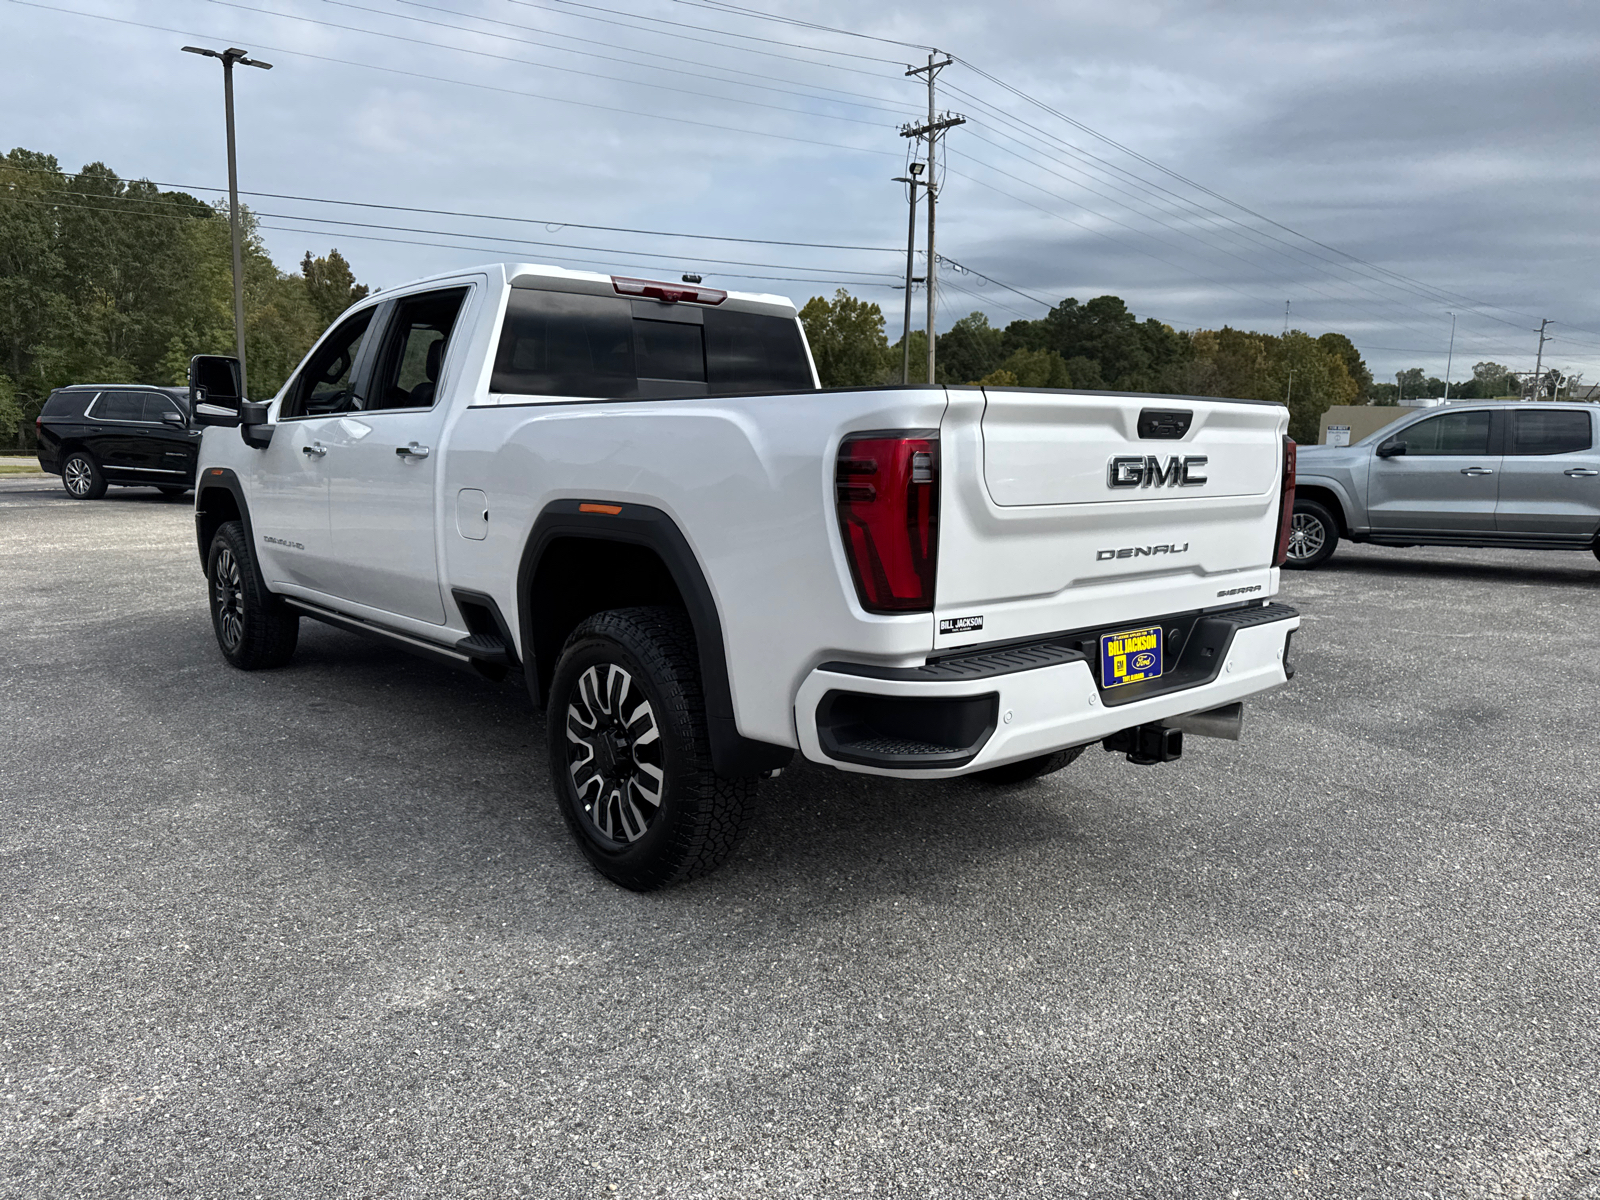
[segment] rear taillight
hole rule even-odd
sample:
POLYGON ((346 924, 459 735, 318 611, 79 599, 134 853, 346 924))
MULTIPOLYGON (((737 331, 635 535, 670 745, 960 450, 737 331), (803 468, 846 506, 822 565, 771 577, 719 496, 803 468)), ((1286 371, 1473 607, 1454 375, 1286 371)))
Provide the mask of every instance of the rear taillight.
POLYGON ((1281 567, 1286 563, 1294 502, 1297 446, 1291 438, 1284 436, 1284 463, 1280 494, 1280 519, 1272 566, 1281 567))
POLYGON ((938 528, 938 443, 935 431, 872 432, 847 437, 841 445, 836 464, 836 501, 844 543, 861 605, 871 612, 932 611, 934 603, 938 528))

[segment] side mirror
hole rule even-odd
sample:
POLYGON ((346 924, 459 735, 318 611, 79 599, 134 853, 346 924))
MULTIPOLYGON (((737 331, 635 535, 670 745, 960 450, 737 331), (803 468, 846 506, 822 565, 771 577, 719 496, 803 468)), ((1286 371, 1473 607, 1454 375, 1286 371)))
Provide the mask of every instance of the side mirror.
POLYGON ((197 355, 192 358, 188 370, 188 379, 191 409, 198 415, 201 404, 236 411, 243 399, 240 387, 239 361, 234 357, 215 355, 197 355))
POLYGON ((182 414, 168 410, 163 412, 161 418, 162 422, 167 425, 185 426, 187 423, 182 414))
POLYGON ((1407 451, 1407 444, 1403 441, 1396 439, 1389 439, 1379 445, 1376 451, 1377 456, 1381 458, 1388 458, 1405 455, 1407 451))
POLYGON ((266 422, 270 405, 265 403, 241 401, 238 411, 238 424, 242 438, 246 444, 259 449, 263 449, 270 445, 275 427, 266 422))

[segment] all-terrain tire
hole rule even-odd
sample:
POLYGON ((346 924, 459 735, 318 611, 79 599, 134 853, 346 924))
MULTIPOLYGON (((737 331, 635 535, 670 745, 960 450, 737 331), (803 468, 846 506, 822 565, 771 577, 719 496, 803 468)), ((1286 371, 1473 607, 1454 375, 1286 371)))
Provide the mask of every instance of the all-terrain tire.
POLYGON ((1291 516, 1290 537, 1284 566, 1294 569, 1314 569, 1329 560, 1336 550, 1339 537, 1339 524, 1333 514, 1322 504, 1314 500, 1296 498, 1291 516))
POLYGON ((1084 751, 1086 747, 1078 746, 1064 750, 1053 752, 975 773, 974 778, 993 785, 1012 786, 1030 782, 1060 770, 1075 761, 1084 751))
POLYGON ((267 589, 256 559, 240 521, 223 522, 213 538, 207 559, 207 578, 213 628, 221 651, 230 664, 244 671, 284 666, 291 659, 298 641, 299 615, 267 589))
POLYGON ((80 500, 95 500, 101 498, 107 490, 107 481, 93 457, 85 451, 79 450, 70 453, 61 463, 61 477, 64 488, 71 497, 80 500))
POLYGON ((554 671, 547 712, 547 733, 553 789, 564 818, 588 860, 603 875, 625 888, 644 893, 712 872, 734 854, 755 811, 756 780, 721 776, 713 769, 695 638, 686 613, 671 607, 639 607, 602 612, 583 621, 569 637, 554 671))

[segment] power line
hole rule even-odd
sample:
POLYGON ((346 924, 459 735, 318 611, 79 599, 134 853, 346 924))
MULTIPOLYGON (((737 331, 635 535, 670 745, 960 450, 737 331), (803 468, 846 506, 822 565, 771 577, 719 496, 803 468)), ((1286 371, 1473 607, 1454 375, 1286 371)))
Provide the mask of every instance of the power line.
MULTIPOLYGON (((643 110, 632 109, 468 80, 461 80, 410 70, 265 44, 256 41, 259 50, 289 56, 497 93, 541 100, 731 133, 770 138, 842 151, 898 158, 895 152, 801 137, 788 134, 730 126, 643 110)), ((192 37, 214 39, 219 35, 61 7, 36 0, 7 0, 14 4, 128 26, 192 37)))

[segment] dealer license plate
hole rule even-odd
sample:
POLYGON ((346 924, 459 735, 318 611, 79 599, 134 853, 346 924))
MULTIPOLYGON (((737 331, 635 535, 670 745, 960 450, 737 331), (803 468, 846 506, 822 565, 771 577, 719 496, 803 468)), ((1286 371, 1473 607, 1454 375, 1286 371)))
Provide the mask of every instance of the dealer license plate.
POLYGON ((1163 672, 1162 629, 1158 626, 1101 636, 1102 685, 1108 688, 1156 678, 1163 672))

